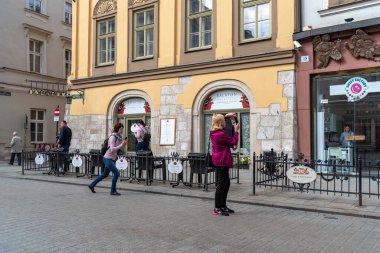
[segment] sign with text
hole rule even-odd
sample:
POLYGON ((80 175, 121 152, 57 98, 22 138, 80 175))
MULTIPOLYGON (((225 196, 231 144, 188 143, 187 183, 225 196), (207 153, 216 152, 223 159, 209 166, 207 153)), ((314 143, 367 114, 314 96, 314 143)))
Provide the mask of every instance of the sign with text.
POLYGON ((286 176, 292 181, 296 183, 303 184, 307 184, 312 182, 316 180, 317 176, 316 172, 311 168, 306 166, 293 166, 286 172, 286 176))
POLYGON ((176 127, 176 119, 174 118, 170 118, 168 119, 161 119, 160 122, 160 142, 159 144, 163 146, 168 145, 166 146, 175 145, 176 127))
POLYGON ((82 166, 83 161, 82 160, 80 156, 76 154, 76 156, 75 154, 72 160, 72 164, 74 167, 78 167, 82 166))
POLYGON ((175 174, 179 174, 183 171, 183 167, 181 163, 179 161, 175 160, 173 161, 171 161, 168 165, 168 171, 171 173, 175 174))
POLYGON ((29 94, 32 95, 50 96, 62 97, 66 97, 66 92, 54 91, 50 90, 38 89, 33 88, 29 90, 29 94))
POLYGON ((149 103, 144 99, 140 98, 131 98, 124 101, 118 106, 117 110, 117 114, 120 115, 126 115, 141 114, 150 113, 151 111, 149 103))
POLYGON ((206 111, 215 110, 221 110, 244 109, 249 109, 250 105, 248 99, 245 94, 237 90, 233 90, 227 89, 229 90, 224 90, 218 91, 214 93, 207 97, 204 103, 203 109, 206 111))

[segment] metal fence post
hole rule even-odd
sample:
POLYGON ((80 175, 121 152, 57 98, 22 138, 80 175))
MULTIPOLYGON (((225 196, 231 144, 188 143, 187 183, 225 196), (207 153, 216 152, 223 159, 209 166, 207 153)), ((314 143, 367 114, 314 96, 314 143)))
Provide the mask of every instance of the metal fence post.
POLYGON ((358 159, 359 165, 359 206, 362 206, 362 159, 360 155, 358 159))
POLYGON ((22 168, 22 175, 24 175, 24 171, 25 161, 25 153, 23 150, 21 154, 22 168))
POLYGON ((253 160, 252 158, 253 164, 253 195, 257 194, 256 193, 256 188, 255 190, 256 183, 255 185, 256 177, 255 173, 256 167, 256 154, 254 151, 253 156, 253 160))

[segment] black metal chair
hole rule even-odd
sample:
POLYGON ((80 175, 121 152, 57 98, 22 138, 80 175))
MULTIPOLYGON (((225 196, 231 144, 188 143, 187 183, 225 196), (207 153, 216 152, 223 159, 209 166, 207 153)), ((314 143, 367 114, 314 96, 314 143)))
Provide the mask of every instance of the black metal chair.
POLYGON ((208 184, 209 178, 208 174, 214 172, 215 170, 214 168, 206 166, 206 153, 189 153, 188 155, 190 167, 190 183, 192 186, 193 180, 193 174, 197 174, 198 178, 198 185, 202 185, 202 175, 206 175, 204 177, 204 187, 207 191, 208 187, 208 184))
POLYGON ((165 159, 157 158, 154 157, 152 151, 137 151, 136 154, 136 164, 135 168, 139 171, 138 177, 137 179, 138 181, 143 180, 142 175, 142 171, 145 170, 147 171, 147 185, 151 184, 153 180, 153 174, 155 169, 161 169, 162 171, 162 179, 165 183, 166 179, 166 163, 165 159))

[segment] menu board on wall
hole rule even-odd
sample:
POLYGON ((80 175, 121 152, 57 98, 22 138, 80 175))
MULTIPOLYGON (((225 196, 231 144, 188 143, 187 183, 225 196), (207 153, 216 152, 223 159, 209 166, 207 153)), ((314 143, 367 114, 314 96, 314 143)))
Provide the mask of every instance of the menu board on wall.
POLYGON ((160 145, 163 146, 170 146, 175 145, 176 122, 176 119, 174 118, 169 118, 165 119, 161 119, 160 122, 160 145))

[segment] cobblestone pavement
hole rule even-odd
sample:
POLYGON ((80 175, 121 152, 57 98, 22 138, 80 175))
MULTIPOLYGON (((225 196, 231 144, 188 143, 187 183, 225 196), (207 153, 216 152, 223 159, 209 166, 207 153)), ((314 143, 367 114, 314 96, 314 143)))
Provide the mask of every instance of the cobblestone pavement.
POLYGON ((210 215, 213 201, 171 196, 125 191, 121 191, 122 196, 109 196, 109 189, 97 188, 97 194, 92 194, 87 187, 0 177, 0 252, 8 253, 19 252, 113 252, 271 252, 380 252, 380 221, 368 219, 338 216, 248 205, 236 204, 230 205, 238 212, 230 217, 217 217, 210 215))

